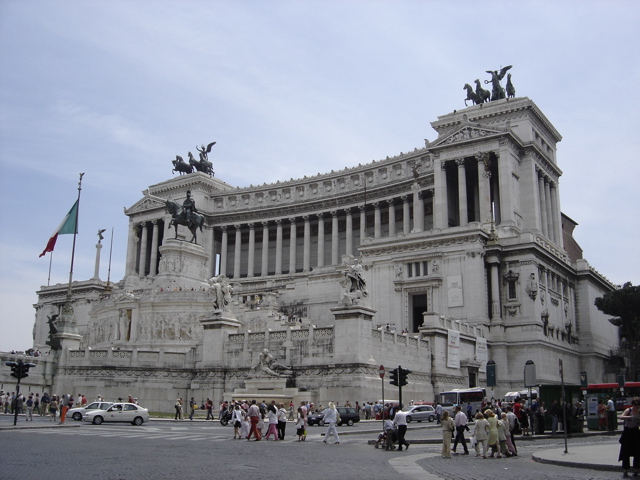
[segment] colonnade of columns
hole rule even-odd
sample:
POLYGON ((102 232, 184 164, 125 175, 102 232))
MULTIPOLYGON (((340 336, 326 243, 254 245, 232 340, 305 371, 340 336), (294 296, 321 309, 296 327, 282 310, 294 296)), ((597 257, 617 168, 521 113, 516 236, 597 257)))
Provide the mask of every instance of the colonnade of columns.
POLYGON ((129 275, 136 273, 141 276, 153 276, 157 275, 158 257, 158 249, 161 243, 163 237, 162 232, 164 224, 163 220, 157 219, 151 221, 138 223, 130 222, 129 229, 127 253, 126 266, 126 274, 129 275))
POLYGON ((492 188, 491 179, 491 154, 496 158, 500 158, 496 152, 483 152, 471 157, 461 158, 440 162, 440 168, 434 171, 435 197, 434 201, 435 215, 434 227, 443 229, 452 226, 465 226, 471 221, 483 223, 491 221, 492 217, 491 195, 492 189, 499 188, 496 181, 492 188), (456 164, 456 170, 450 168, 450 164, 456 164), (472 173, 469 169, 473 167, 478 170, 472 173), (467 197, 471 191, 472 197, 467 197))
POLYGON ((562 245, 562 232, 557 184, 541 169, 536 167, 536 171, 538 175, 538 184, 537 188, 539 203, 539 216, 540 228, 543 234, 558 245, 562 245))
POLYGON ((356 255, 356 242, 362 243, 365 238, 372 233, 374 239, 397 236, 398 230, 396 209, 402 201, 402 234, 423 231, 425 227, 425 191, 421 191, 415 183, 413 194, 403 196, 398 199, 387 199, 373 202, 367 206, 350 207, 329 211, 261 222, 261 241, 256 239, 256 224, 252 223, 216 226, 220 239, 218 251, 220 258, 219 273, 233 278, 278 275, 285 273, 308 272, 313 268, 339 264, 343 255, 356 255), (367 215, 373 218, 373 225, 367 225, 367 215), (354 228, 356 214, 360 224, 354 228), (230 234, 234 238, 230 244, 230 234), (273 240, 275 228, 275 247, 273 240), (299 225, 302 235, 300 239, 299 225), (325 234, 330 229, 330 235, 325 234))

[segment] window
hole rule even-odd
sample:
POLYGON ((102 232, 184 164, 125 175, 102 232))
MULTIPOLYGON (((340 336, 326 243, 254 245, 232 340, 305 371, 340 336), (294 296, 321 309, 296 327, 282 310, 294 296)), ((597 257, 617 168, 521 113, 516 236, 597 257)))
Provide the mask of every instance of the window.
POLYGON ((417 277, 423 277, 428 275, 429 269, 428 267, 430 262, 426 261, 417 261, 415 262, 409 262, 406 267, 407 267, 407 274, 408 278, 417 277))

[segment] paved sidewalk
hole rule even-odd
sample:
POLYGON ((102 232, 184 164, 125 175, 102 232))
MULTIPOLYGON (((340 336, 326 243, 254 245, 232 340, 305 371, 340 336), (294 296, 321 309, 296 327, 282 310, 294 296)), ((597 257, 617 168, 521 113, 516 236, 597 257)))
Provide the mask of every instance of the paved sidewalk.
POLYGON ((617 462, 620 446, 618 442, 613 443, 605 443, 594 445, 569 446, 568 453, 564 454, 564 448, 558 448, 550 449, 537 452, 532 455, 533 460, 538 462, 563 466, 597 470, 622 472, 621 462, 617 462))

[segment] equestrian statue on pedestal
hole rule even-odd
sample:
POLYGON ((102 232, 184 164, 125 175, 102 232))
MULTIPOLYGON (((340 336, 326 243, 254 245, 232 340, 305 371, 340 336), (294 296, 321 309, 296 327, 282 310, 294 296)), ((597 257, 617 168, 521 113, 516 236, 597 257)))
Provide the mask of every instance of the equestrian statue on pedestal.
POLYGON ((193 235, 190 243, 197 243, 197 229, 200 228, 201 233, 204 222, 204 216, 198 213, 195 202, 191 197, 191 191, 186 192, 187 197, 181 206, 174 202, 169 200, 165 201, 165 204, 172 217, 168 227, 174 226, 176 234, 175 238, 177 238, 177 226, 180 225, 187 226, 187 227, 193 235))

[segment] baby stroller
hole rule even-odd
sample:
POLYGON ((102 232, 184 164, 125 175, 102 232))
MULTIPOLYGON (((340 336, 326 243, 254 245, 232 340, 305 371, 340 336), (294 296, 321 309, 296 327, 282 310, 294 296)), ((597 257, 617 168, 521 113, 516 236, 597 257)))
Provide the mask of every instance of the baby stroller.
POLYGON ((384 423, 383 432, 379 434, 378 438, 374 446, 376 448, 382 448, 385 450, 395 450, 395 444, 397 441, 397 432, 390 420, 386 420, 384 423))

